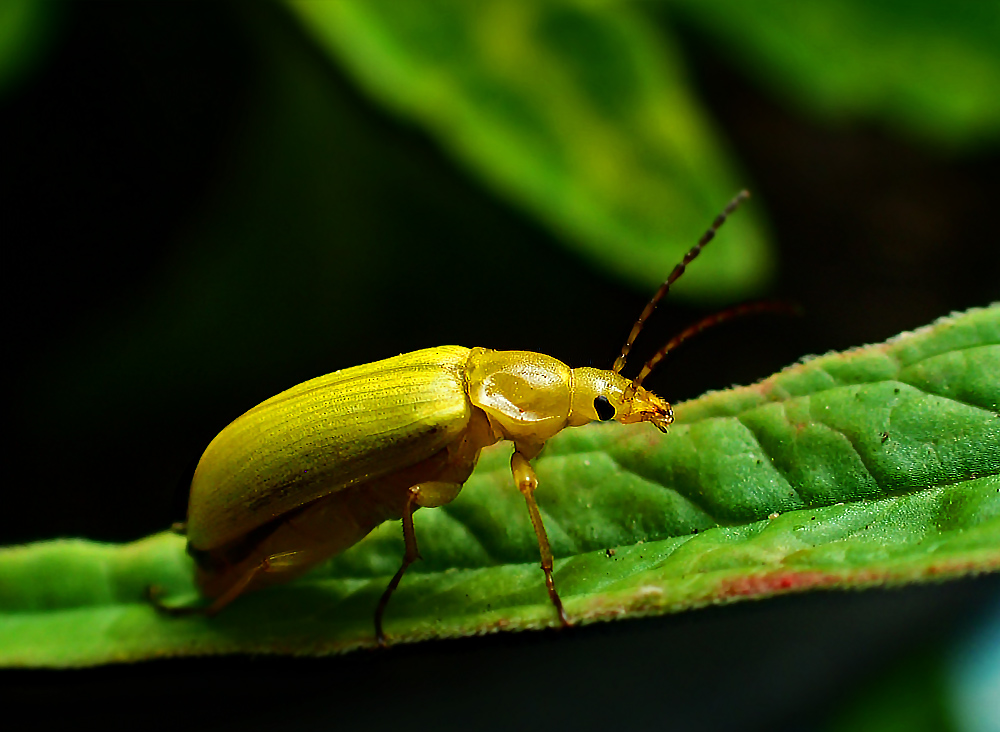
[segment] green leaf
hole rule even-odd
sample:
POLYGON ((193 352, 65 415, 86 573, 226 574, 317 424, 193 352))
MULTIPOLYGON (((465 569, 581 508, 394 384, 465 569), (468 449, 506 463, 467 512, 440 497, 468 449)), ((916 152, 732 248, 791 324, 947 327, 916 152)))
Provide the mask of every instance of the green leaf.
POLYGON ((51 0, 0 0, 0 94, 8 93, 22 83, 40 64, 51 46, 60 24, 63 8, 51 0))
POLYGON ((731 55, 740 67, 793 102, 827 118, 876 117, 926 139, 958 147, 997 142, 1000 135, 1000 9, 995 2, 920 0, 830 0, 820 3, 801 3, 767 0, 749 3, 738 0, 672 0, 670 6, 720 41, 718 47, 731 55))
MULTIPOLYGON (((714 393, 676 407, 678 422, 665 437, 651 428, 596 424, 558 434, 537 461, 538 498, 557 559, 555 580, 574 623, 665 612, 816 588, 848 588, 936 580, 1000 568, 1000 303, 949 318, 882 344, 805 361, 753 386, 714 393)), ((362 542, 296 583, 247 595, 214 619, 163 617, 142 599, 146 586, 157 584, 177 603, 195 602, 191 563, 178 536, 161 534, 122 547, 75 541, 47 542, 0 551, 0 664, 11 666, 73 666, 168 656, 247 652, 325 654, 373 645, 373 609, 402 556, 400 530, 387 523, 362 542)), ((542 582, 535 540, 520 496, 510 483, 508 445, 488 450, 460 497, 443 509, 419 511, 415 523, 423 559, 412 567, 388 607, 385 630, 396 643, 558 625, 542 582)))
POLYGON ((836 710, 832 720, 825 727, 827 732, 960 732, 963 728, 958 722, 948 694, 948 681, 944 653, 937 647, 917 649, 900 662, 872 679, 836 710))
MULTIPOLYGON (((574 2, 538 3, 522 0, 395 2, 391 0, 345 0, 335 3, 289 0, 304 25, 368 92, 400 115, 419 123, 462 163, 507 198, 520 204, 601 266, 648 288, 655 287, 698 237, 726 201, 748 182, 734 171, 711 124, 690 91, 673 42, 665 32, 653 33, 647 20, 627 6, 574 2)), ((709 251, 696 273, 679 282, 679 291, 708 298, 758 288, 771 267, 758 216, 752 211, 733 223, 726 242, 709 251)))

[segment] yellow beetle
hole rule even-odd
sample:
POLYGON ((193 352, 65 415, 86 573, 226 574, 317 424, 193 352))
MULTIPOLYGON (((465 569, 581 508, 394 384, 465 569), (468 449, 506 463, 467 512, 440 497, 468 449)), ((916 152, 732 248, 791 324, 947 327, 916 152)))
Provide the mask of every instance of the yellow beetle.
POLYGON ((450 346, 430 348, 343 370, 305 382, 265 401, 233 421, 206 447, 193 476, 185 530, 201 593, 212 601, 204 608, 165 608, 168 612, 198 612, 213 615, 245 592, 287 581, 353 545, 386 520, 402 519, 405 542, 404 561, 381 598, 375 613, 376 639, 383 644, 382 617, 391 594, 418 553, 412 516, 417 507, 439 507, 454 500, 473 470, 482 449, 504 439, 514 443, 511 467, 515 484, 524 496, 539 546, 547 591, 563 625, 570 624, 553 582, 553 557, 534 495, 538 483, 530 462, 552 436, 567 427, 612 420, 625 424, 648 421, 664 432, 674 419, 670 403, 642 387, 642 381, 670 349, 704 327, 755 308, 739 308, 702 321, 671 340, 630 380, 620 374, 633 342, 663 295, 747 195, 745 190, 735 197, 659 289, 636 322, 612 370, 569 367, 556 359, 539 353, 450 346))

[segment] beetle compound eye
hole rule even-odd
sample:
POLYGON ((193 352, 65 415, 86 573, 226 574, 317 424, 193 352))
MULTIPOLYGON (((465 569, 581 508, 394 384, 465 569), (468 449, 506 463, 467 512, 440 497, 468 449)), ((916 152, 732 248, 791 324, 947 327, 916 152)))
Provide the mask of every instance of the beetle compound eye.
POLYGON ((603 421, 608 421, 614 418, 615 414, 615 409, 611 404, 606 396, 600 395, 594 399, 594 407, 600 420, 603 421))

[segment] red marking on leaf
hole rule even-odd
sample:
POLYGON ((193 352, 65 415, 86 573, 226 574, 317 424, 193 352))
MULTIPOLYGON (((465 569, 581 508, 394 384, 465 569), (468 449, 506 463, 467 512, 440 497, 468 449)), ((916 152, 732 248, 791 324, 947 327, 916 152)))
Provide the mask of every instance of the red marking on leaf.
POLYGON ((843 579, 839 575, 814 571, 797 572, 784 570, 762 574, 733 577, 719 584, 717 595, 721 598, 729 598, 743 596, 757 596, 805 589, 833 584, 843 579))

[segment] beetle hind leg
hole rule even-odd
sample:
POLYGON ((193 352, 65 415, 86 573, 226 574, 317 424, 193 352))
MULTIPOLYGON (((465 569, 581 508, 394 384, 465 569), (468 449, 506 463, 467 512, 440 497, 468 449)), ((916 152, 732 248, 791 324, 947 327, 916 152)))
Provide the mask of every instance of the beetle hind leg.
POLYGON ((145 590, 145 600, 154 607, 157 612, 170 617, 187 617, 197 615, 209 617, 217 613, 222 607, 215 608, 215 601, 209 605, 168 605, 163 600, 163 589, 157 585, 148 585, 145 590))
POLYGON ((205 605, 175 606, 164 604, 161 597, 162 589, 152 584, 146 588, 146 599, 160 612, 175 617, 200 615, 211 618, 240 596, 263 574, 268 572, 281 571, 286 568, 295 552, 287 552, 266 557, 245 571, 221 594, 213 598, 212 603, 205 605))
POLYGON ((202 614, 206 608, 197 605, 187 606, 174 606, 163 603, 163 588, 157 585, 148 585, 145 589, 144 596, 146 601, 154 607, 160 613, 173 617, 179 617, 198 614, 202 614))

